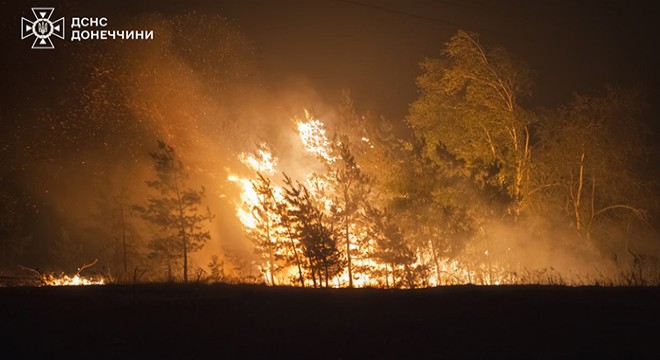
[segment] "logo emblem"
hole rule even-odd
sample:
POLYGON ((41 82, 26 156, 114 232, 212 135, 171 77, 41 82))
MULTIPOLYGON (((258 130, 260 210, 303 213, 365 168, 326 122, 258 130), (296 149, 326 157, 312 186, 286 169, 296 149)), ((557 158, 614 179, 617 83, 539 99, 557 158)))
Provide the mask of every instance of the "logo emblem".
POLYGON ((63 17, 53 22, 50 19, 55 9, 51 7, 38 7, 32 9, 35 19, 33 22, 23 17, 21 19, 21 39, 24 39, 34 35, 35 39, 31 49, 53 49, 54 47, 53 43, 49 37, 54 36, 64 40, 65 34, 65 20, 63 17))

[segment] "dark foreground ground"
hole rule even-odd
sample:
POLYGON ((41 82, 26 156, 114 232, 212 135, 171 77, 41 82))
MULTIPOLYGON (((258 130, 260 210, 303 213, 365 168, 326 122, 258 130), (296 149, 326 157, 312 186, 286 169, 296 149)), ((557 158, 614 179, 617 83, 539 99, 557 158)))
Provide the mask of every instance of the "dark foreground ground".
POLYGON ((464 286, 402 291, 363 289, 322 290, 250 286, 143 285, 136 286, 50 287, 34 288, 26 287, 0 288, 0 359, 44 358, 139 359, 327 358, 348 359, 412 358, 599 359, 660 359, 660 288, 624 288, 525 286, 480 287, 464 286))

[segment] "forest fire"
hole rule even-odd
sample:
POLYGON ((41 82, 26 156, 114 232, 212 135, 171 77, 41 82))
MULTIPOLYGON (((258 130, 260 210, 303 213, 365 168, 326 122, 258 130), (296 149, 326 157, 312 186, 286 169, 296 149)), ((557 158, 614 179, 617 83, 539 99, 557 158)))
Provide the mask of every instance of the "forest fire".
MULTIPOLYGON (((304 151, 318 159, 322 173, 308 169, 303 182, 295 182, 284 174, 284 187, 273 184, 270 178, 277 175, 279 159, 273 155, 268 145, 262 143, 254 153, 241 153, 238 159, 256 176, 242 177, 232 174, 227 179, 240 187, 240 201, 236 206, 236 215, 242 224, 246 235, 252 241, 261 260, 259 267, 265 282, 271 285, 291 285, 314 286, 350 287, 408 287, 474 283, 486 285, 497 285, 514 281, 504 268, 494 265, 479 264, 469 268, 456 260, 432 258, 424 247, 406 253, 409 262, 404 265, 385 261, 376 254, 382 253, 382 246, 372 239, 381 235, 376 232, 386 230, 376 228, 369 222, 374 210, 362 209, 351 224, 346 222, 344 208, 348 205, 341 203, 341 175, 331 168, 341 162, 354 162, 352 155, 341 141, 330 141, 326 134, 326 125, 307 111, 305 120, 296 122, 297 134, 304 151), (304 211, 319 214, 317 226, 325 227, 328 232, 330 243, 323 245, 336 248, 323 256, 336 257, 332 271, 333 276, 318 275, 314 266, 316 245, 309 242, 316 242, 321 234, 315 234, 317 238, 306 237, 304 228, 313 226, 304 211), (349 251, 353 270, 349 273, 344 267, 349 257, 349 251), (305 198, 306 204, 301 205, 299 197, 305 198), (347 243, 341 242, 348 237, 347 243), (417 278, 425 278, 420 282, 417 278)), ((363 136, 358 140, 373 148, 368 139, 363 136)), ((348 206, 361 207, 361 203, 348 206)), ((322 263, 330 260, 321 258, 322 263)))
POLYGON ((14 1, 2 2, 3 94, 0 98, 0 292, 2 354, 13 359, 86 358, 271 358, 438 358, 579 358, 660 359, 660 165, 660 54, 657 50, 657 17, 651 2, 599 1, 432 1, 428 0, 226 1, 53 1, 43 4, 14 1))
MULTIPOLYGON (((67 79, 70 70, 34 77, 67 80, 52 93, 50 106, 34 108, 29 91, 12 99, 20 105, 4 107, 17 135, 5 137, 0 226, 0 276, 17 278, 17 264, 65 274, 45 277, 40 282, 51 285, 100 283, 72 270, 88 259, 98 258, 104 282, 239 282, 312 287, 359 287, 414 288, 459 284, 660 284, 657 187, 653 159, 643 90, 613 85, 569 97, 558 91, 550 100, 539 98, 535 69, 487 35, 457 28, 430 43, 423 55, 387 65, 387 76, 399 73, 397 66, 408 62, 407 84, 416 80, 417 91, 397 89, 404 81, 366 81, 366 67, 339 74, 342 68, 324 56, 327 44, 303 41, 320 51, 288 52, 286 59, 262 69, 249 35, 220 13, 174 13, 153 17, 142 14, 131 21, 167 35, 153 37, 146 48, 142 42, 110 43, 63 64, 84 70, 80 78, 67 79), (303 71, 290 79, 264 76, 268 71, 297 62, 298 70, 318 67, 319 74, 309 83, 303 71), (209 36, 213 47, 200 46, 199 35, 209 36), (300 113, 301 105, 319 110, 300 113), (391 97, 377 94, 389 88, 391 97)), ((26 84, 18 71, 10 78, 20 90, 47 89, 26 84)), ((372 62, 385 67, 382 55, 372 62)))

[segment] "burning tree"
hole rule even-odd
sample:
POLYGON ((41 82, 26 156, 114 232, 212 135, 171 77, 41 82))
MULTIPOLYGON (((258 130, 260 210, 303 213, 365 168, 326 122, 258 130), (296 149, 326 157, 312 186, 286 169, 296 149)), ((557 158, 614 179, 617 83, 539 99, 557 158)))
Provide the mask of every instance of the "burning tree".
POLYGON ((351 246, 354 242, 355 234, 354 234, 359 211, 369 192, 369 179, 361 170, 357 164, 347 141, 343 141, 335 146, 337 153, 337 161, 333 164, 332 175, 332 179, 334 184, 335 198, 334 215, 338 217, 340 221, 347 262, 348 280, 348 286, 353 287, 352 250, 351 246))
MULTIPOLYGON (((280 225, 285 229, 288 240, 288 263, 294 262, 298 272, 298 278, 302 287, 305 287, 305 279, 303 271, 303 256, 299 237, 295 237, 295 231, 296 217, 295 208, 292 209, 289 202, 285 196, 277 205, 277 213, 280 221, 280 225)), ((284 173, 284 182, 291 187, 293 186, 292 180, 284 173)))
POLYGON ((266 271, 271 285, 275 285, 275 273, 278 269, 276 263, 283 251, 282 247, 283 245, 280 240, 282 231, 281 220, 278 214, 280 207, 270 180, 260 173, 257 173, 257 180, 251 182, 256 197, 256 201, 251 206, 251 214, 255 224, 248 231, 248 235, 254 243, 255 247, 255 252, 265 258, 268 267, 266 271))
POLYGON ((203 222, 211 220, 213 216, 207 206, 206 212, 201 212, 199 208, 205 196, 205 191, 203 187, 199 190, 188 188, 185 183, 188 175, 183 164, 176 155, 174 148, 159 140, 159 148, 157 152, 150 153, 157 176, 156 180, 147 181, 147 185, 151 188, 158 191, 158 196, 148 196, 146 207, 140 206, 134 207, 146 221, 160 228, 161 232, 149 245, 153 256, 163 259, 167 265, 169 278, 171 279, 173 261, 177 259, 183 259, 183 276, 184 282, 188 282, 188 264, 189 254, 201 249, 206 241, 210 239, 210 231, 204 231, 203 222))
POLYGON ((325 281, 325 287, 329 287, 329 281, 343 271, 344 262, 337 246, 336 232, 332 223, 327 223, 323 211, 315 205, 306 187, 301 184, 294 184, 292 180, 285 176, 285 199, 289 206, 289 220, 291 225, 292 235, 302 246, 302 252, 308 262, 304 263, 311 273, 311 278, 314 286, 321 286, 325 281))

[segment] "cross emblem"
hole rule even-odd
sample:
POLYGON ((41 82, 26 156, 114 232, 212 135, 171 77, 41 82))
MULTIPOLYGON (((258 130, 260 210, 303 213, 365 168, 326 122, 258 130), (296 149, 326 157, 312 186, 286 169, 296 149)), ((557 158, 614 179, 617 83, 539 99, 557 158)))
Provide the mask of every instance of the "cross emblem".
POLYGON ((65 35, 65 20, 63 17, 53 22, 50 19, 55 9, 51 7, 38 7, 32 9, 35 19, 33 22, 23 17, 21 19, 21 40, 34 35, 35 39, 32 46, 32 49, 53 49, 54 47, 53 43, 49 37, 54 36, 64 39, 65 35))

